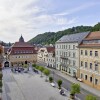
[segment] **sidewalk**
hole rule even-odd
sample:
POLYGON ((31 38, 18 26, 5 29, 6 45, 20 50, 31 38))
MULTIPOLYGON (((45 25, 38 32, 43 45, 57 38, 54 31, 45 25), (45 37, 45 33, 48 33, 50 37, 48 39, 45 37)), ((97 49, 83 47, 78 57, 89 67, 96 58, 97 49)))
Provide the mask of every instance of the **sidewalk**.
POLYGON ((84 83, 78 81, 74 78, 61 72, 57 70, 52 69, 54 72, 55 70, 55 73, 64 78, 70 81, 71 82, 75 83, 79 83, 82 88, 87 91, 99 97, 100 97, 100 90, 96 90, 96 89, 89 86, 84 83))

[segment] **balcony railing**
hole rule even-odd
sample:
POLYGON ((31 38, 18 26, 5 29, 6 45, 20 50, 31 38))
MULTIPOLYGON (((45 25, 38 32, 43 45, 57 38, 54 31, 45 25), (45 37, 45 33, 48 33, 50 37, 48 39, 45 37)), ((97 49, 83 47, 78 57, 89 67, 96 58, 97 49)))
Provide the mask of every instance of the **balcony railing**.
POLYGON ((64 59, 68 60, 68 57, 60 55, 61 60, 62 59, 64 59))

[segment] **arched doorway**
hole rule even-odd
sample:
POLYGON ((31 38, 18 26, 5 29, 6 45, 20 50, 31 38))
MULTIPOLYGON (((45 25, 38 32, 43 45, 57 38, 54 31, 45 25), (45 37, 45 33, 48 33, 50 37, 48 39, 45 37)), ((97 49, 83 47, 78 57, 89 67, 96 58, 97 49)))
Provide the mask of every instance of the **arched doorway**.
POLYGON ((9 62, 7 60, 4 64, 4 67, 9 67, 9 62))

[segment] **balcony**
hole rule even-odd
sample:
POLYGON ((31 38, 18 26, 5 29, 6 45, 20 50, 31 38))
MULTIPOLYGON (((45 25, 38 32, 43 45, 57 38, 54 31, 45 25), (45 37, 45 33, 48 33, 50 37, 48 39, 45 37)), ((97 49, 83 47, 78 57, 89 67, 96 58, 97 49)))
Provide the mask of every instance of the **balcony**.
POLYGON ((63 67, 69 67, 67 65, 61 62, 60 66, 61 65, 63 67))
POLYGON ((68 57, 60 55, 60 58, 63 59, 68 60, 68 57))

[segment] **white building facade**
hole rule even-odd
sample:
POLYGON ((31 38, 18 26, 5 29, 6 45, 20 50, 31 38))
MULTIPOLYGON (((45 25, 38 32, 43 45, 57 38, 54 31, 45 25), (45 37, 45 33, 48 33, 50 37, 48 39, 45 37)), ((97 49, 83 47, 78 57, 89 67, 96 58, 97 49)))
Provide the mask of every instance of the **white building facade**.
POLYGON ((56 59, 56 69, 60 70, 65 73, 71 76, 76 77, 78 76, 79 64, 79 49, 77 47, 84 37, 85 38, 88 34, 90 32, 85 32, 83 33, 79 33, 70 35, 66 35, 59 39, 56 43, 55 49, 56 59))
POLYGON ((56 64, 55 66, 55 48, 53 47, 42 47, 44 48, 40 48, 37 55, 37 62, 40 63, 41 63, 46 66, 50 67, 55 68, 56 64))

